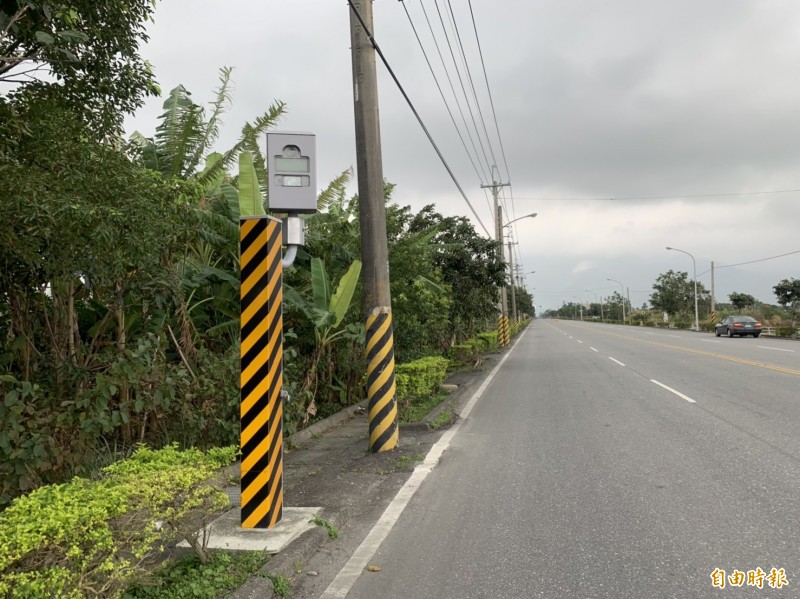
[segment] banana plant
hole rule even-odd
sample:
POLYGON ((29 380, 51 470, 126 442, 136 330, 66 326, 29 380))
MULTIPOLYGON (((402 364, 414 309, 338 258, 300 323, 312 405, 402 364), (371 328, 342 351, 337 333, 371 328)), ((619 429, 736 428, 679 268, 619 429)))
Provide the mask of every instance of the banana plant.
POLYGON ((335 291, 331 294, 331 283, 322 260, 316 257, 311 259, 311 298, 304 297, 295 289, 288 287, 283 291, 286 302, 300 309, 314 326, 315 346, 307 376, 302 387, 303 391, 311 390, 311 400, 306 410, 306 420, 317 412, 314 399, 319 381, 318 373, 320 360, 330 351, 331 345, 338 340, 344 338, 363 342, 364 336, 363 324, 352 323, 342 327, 345 316, 351 304, 361 271, 362 264, 360 260, 354 260, 344 275, 340 279, 335 291))

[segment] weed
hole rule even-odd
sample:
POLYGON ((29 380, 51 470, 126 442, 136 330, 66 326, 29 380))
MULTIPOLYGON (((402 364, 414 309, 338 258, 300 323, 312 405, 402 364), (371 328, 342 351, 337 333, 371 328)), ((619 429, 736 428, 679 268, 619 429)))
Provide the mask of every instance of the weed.
POLYGON ((438 393, 429 396, 419 397, 412 397, 408 399, 407 405, 401 407, 399 416, 401 422, 420 422, 429 413, 446 399, 447 395, 442 393, 438 393))
POLYGON ((335 539, 339 537, 341 533, 339 529, 335 525, 329 521, 319 517, 320 516, 316 516, 309 521, 309 522, 314 524, 325 528, 330 539, 335 539))
POLYGON ((455 422, 456 416, 452 410, 445 410, 436 418, 429 422, 430 429, 437 430, 449 426, 455 422))
POLYGON ((273 587, 274 594, 280 597, 289 597, 291 594, 291 580, 285 576, 281 575, 268 575, 273 587))
POLYGON ((407 470, 412 468, 412 463, 422 461, 424 458, 424 456, 417 454, 414 455, 406 456, 405 455, 398 458, 398 467, 407 470))
POLYGON ((212 599, 241 586, 267 562, 268 558, 263 552, 215 552, 210 555, 209 562, 203 566, 194 555, 169 564, 160 571, 151 583, 134 585, 123 594, 123 599, 179 599, 202 598, 212 599))
POLYGON ((296 574, 300 574, 302 571, 303 564, 301 559, 298 559, 293 562, 293 569, 296 574))

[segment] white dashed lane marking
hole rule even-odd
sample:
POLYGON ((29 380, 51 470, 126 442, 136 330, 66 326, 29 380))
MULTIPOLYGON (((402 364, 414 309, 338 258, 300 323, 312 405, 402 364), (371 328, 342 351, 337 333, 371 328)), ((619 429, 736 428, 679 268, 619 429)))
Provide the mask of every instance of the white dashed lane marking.
POLYGON ((674 394, 690 403, 696 403, 695 400, 676 390, 654 379, 651 379, 651 382, 674 394))

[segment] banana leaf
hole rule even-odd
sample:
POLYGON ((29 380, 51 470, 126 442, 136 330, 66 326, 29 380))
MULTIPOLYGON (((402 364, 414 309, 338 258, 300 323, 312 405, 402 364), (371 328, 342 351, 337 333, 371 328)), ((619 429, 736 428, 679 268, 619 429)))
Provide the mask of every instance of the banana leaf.
POLYGON ((342 277, 337 288, 330 301, 329 311, 335 314, 336 318, 333 325, 335 329, 342 321, 349 307, 360 275, 362 264, 360 260, 354 260, 347 272, 342 277))

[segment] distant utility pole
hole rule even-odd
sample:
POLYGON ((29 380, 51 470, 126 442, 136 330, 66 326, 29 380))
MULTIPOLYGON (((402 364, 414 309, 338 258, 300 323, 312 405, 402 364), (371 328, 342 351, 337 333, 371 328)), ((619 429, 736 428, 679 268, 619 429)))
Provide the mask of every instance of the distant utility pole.
POLYGON ((716 309, 715 294, 715 270, 714 261, 711 261, 711 312, 714 313, 716 309))
POLYGON ((517 320, 517 310, 515 292, 514 272, 513 253, 513 245, 510 235, 509 238, 508 243, 510 276, 511 286, 511 314, 515 323, 517 320))
POLYGON ((388 253, 378 103, 375 49, 374 45, 372 0, 348 0, 350 8, 351 42, 360 222, 363 283, 365 295, 366 340, 368 365, 367 380, 367 394, 369 405, 369 449, 373 452, 382 452, 394 449, 398 441, 398 429, 388 253))
MULTIPOLYGON (((487 188, 491 189, 494 201, 495 221, 495 231, 497 247, 497 255, 501 262, 504 262, 502 211, 499 202, 499 191, 501 187, 510 186, 510 182, 504 183, 494 182, 490 185, 481 185, 481 188, 487 188)), ((500 314, 498 325, 498 344, 502 346, 509 344, 510 340, 507 330, 508 324, 508 317, 507 294, 505 283, 501 290, 501 297, 498 307, 500 314)))

